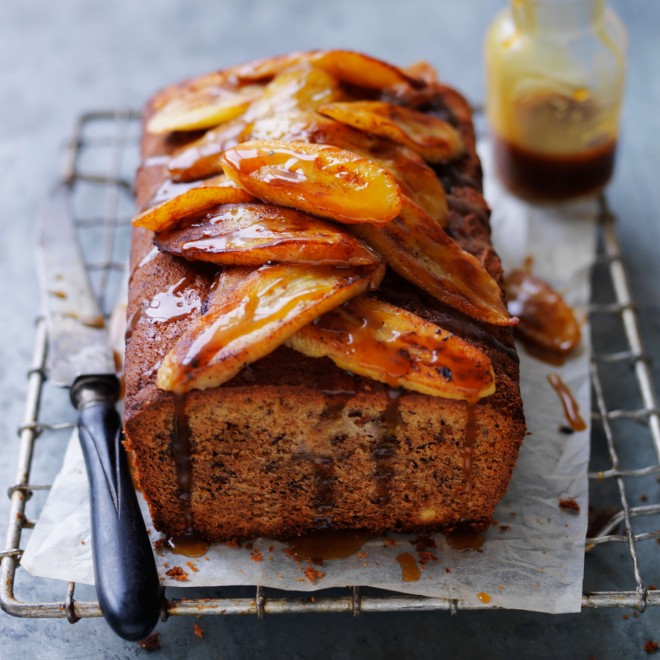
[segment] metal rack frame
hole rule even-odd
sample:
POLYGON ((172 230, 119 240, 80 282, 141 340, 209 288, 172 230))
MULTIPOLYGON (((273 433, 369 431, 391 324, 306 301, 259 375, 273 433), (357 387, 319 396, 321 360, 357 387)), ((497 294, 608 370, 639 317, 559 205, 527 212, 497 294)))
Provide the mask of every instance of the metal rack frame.
MULTIPOLYGON (((625 480, 660 475, 660 414, 647 357, 642 346, 639 328, 615 229, 615 219, 609 210, 605 198, 600 198, 600 243, 598 261, 606 266, 613 293, 612 301, 591 305, 589 315, 613 315, 621 319, 627 350, 593 355, 591 365, 591 377, 594 395, 594 424, 599 425, 606 442, 609 459, 608 469, 588 474, 593 483, 612 480, 618 488, 620 509, 593 537, 586 540, 587 549, 607 544, 625 544, 630 554, 635 589, 627 591, 593 591, 582 595, 582 608, 627 607, 643 611, 647 606, 660 605, 660 592, 645 586, 638 544, 660 540, 660 531, 635 533, 632 522, 638 517, 660 515, 660 502, 633 507, 625 480), (655 456, 654 464, 635 469, 622 469, 619 458, 621 443, 626 441, 615 432, 615 421, 630 418, 647 428, 655 456), (630 385, 637 388, 642 404, 639 409, 609 409, 599 369, 603 364, 630 363, 630 385)), ((44 395, 47 338, 44 319, 37 318, 35 350, 29 372, 24 420, 18 429, 19 441, 18 467, 14 483, 8 490, 10 501, 9 521, 4 551, 0 552, 0 605, 9 614, 21 617, 66 618, 72 623, 84 617, 100 617, 99 602, 75 600, 75 583, 70 582, 62 602, 23 602, 14 595, 16 572, 20 565, 22 532, 35 526, 26 515, 26 504, 35 491, 49 490, 50 485, 30 483, 30 474, 33 460, 45 436, 74 426, 67 422, 50 423, 40 418, 44 395)), ((127 149, 136 149, 136 141, 129 138, 129 129, 138 127, 139 115, 131 110, 88 112, 78 119, 73 136, 65 151, 63 179, 77 185, 92 184, 101 188, 105 199, 105 212, 102 218, 79 218, 77 223, 80 233, 93 226, 103 228, 103 261, 88 266, 97 272, 99 296, 104 299, 109 278, 125 267, 112 259, 116 232, 120 226, 128 227, 128 218, 120 218, 118 200, 124 194, 132 195, 132 183, 121 175, 123 153, 127 149), (113 150, 108 173, 86 172, 79 165, 84 151, 102 147, 113 150), (104 126, 108 129, 101 135, 88 138, 86 130, 104 126)), ((217 598, 192 597, 163 599, 162 620, 170 616, 224 614, 255 614, 261 619, 266 613, 343 612, 357 615, 361 612, 490 609, 488 604, 468 603, 454 599, 409 596, 383 591, 364 593, 357 587, 349 587, 340 595, 328 595, 323 591, 314 592, 314 597, 271 595, 269 590, 257 586, 253 596, 217 598)))

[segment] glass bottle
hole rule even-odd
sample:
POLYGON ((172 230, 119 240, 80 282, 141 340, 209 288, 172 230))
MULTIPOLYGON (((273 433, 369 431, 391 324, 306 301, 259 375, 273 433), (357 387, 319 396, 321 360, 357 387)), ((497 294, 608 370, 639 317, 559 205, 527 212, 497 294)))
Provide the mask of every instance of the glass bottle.
POLYGON ((605 4, 605 0, 510 0, 510 7, 497 17, 488 30, 485 45, 487 85, 487 112, 493 135, 496 167, 500 178, 511 191, 524 198, 541 201, 561 201, 594 193, 602 189, 610 178, 613 170, 625 68, 626 33, 620 20, 605 4))

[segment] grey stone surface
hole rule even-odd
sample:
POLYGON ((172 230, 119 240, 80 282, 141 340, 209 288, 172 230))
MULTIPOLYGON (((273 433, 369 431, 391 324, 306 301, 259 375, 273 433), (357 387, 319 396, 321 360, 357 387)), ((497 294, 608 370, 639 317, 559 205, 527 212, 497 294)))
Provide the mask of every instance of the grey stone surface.
MULTIPOLYGON (((33 322, 38 303, 33 254, 33 223, 37 204, 55 180, 61 146, 77 113, 88 109, 127 106, 139 107, 153 90, 167 82, 259 56, 296 49, 339 46, 354 47, 404 64, 425 57, 438 67, 442 75, 474 100, 482 100, 481 36, 503 0, 417 0, 413 2, 341 0, 323 3, 300 0, 226 0, 217 3, 170 0, 97 2, 86 0, 2 0, 0 7, 0 259, 0 491, 13 480, 16 460, 15 428, 22 418, 28 366, 34 337, 33 322)), ((586 611, 578 615, 549 616, 518 612, 436 613, 365 615, 357 619, 339 615, 270 617, 261 623, 253 618, 207 618, 200 622, 205 631, 204 640, 193 636, 193 618, 173 619, 160 627, 164 657, 402 658, 478 657, 598 658, 645 657, 642 646, 649 638, 660 638, 660 608, 624 620, 622 610, 586 611)), ((660 187, 657 182, 660 159, 660 53, 657 47, 660 4, 648 2, 613 2, 628 25, 631 38, 630 63, 619 165, 610 193, 611 204, 620 218, 619 232, 640 312, 646 343, 657 358, 660 345, 660 259, 660 187)), ((147 653, 114 637, 101 620, 84 620, 72 627, 64 621, 19 620, 0 613, 0 658, 133 658, 147 653)), ((587 558, 589 577, 606 576, 617 587, 631 588, 627 549, 619 546, 607 554, 587 558)), ((645 551, 649 571, 645 581, 660 583, 660 546, 645 551)), ((44 478, 56 471, 64 439, 52 448, 52 460, 42 468, 44 478)), ((0 496, 0 530, 4 533, 8 500, 0 496)), ((658 483, 649 479, 644 493, 658 501, 658 483)), ((45 597, 60 598, 61 588, 45 588, 45 597)), ((19 595, 34 597, 43 594, 30 589, 19 595)))

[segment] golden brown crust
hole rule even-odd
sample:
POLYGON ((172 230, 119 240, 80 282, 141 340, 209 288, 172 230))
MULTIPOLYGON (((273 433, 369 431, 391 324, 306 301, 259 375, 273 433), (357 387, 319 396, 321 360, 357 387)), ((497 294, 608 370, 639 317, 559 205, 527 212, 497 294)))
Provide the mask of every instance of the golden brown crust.
MULTIPOLYGON (((140 482, 157 528, 173 536, 186 533, 191 523, 196 533, 212 540, 256 536, 285 537, 322 527, 409 531, 449 528, 464 522, 484 526, 506 490, 526 428, 518 383, 518 364, 510 329, 482 325, 434 302, 417 289, 389 273, 381 289, 382 297, 466 338, 488 354, 496 374, 497 392, 475 405, 475 433, 468 432, 468 404, 404 391, 394 398, 386 385, 344 373, 328 360, 308 358, 283 346, 249 367, 219 389, 190 392, 177 413, 174 396, 155 387, 156 368, 177 339, 201 313, 213 270, 152 251, 152 233, 134 228, 131 259, 126 366, 126 429, 128 446, 133 450, 140 482), (184 279, 185 316, 172 322, 153 322, 141 318, 142 304, 184 279), (192 485, 189 504, 181 496, 172 444, 182 409, 189 429, 189 451, 192 485)), ((481 176, 468 104, 456 91, 439 85, 431 98, 420 99, 419 108, 446 114, 459 131, 468 151, 458 164, 435 168, 449 198, 449 233, 481 262, 501 285, 502 266, 490 243, 489 210, 480 192, 481 176)), ((171 153, 181 140, 145 134, 142 141, 143 164, 137 179, 138 208, 147 205, 167 176, 161 156, 171 153)), ((177 92, 174 86, 156 97, 161 100, 177 92)))

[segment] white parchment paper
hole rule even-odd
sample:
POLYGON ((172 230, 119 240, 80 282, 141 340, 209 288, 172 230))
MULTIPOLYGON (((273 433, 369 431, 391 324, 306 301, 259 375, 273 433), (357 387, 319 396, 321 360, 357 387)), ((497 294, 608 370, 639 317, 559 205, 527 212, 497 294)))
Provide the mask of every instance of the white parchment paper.
MULTIPOLYGON (((411 537, 399 535, 369 540, 355 556, 314 566, 317 574, 304 573, 313 564, 294 561, 286 552, 286 544, 258 538, 249 549, 216 544, 203 557, 192 559, 172 554, 167 548, 155 552, 162 583, 168 586, 211 586, 256 585, 302 591, 349 585, 373 586, 413 594, 458 599, 466 603, 489 602, 495 607, 559 613, 580 611, 587 516, 589 430, 567 435, 558 430, 565 423, 559 399, 547 381, 548 372, 556 371, 575 395, 585 420, 589 421, 590 402, 589 369, 589 329, 585 326, 582 346, 564 367, 551 367, 528 356, 520 346, 522 391, 530 434, 525 440, 509 490, 495 512, 498 523, 487 531, 482 551, 458 551, 449 547, 442 533, 433 537, 438 548, 428 548, 434 556, 421 565, 421 579, 405 583, 396 556, 407 552, 419 559, 411 537), (572 496, 581 506, 578 514, 560 509, 558 499, 572 496), (165 572, 180 566, 184 581, 172 579, 165 572)), ((493 240, 506 269, 521 266, 525 257, 533 257, 533 272, 553 284, 581 314, 590 300, 589 273, 595 250, 596 201, 587 201, 553 208, 531 207, 505 193, 490 174, 489 146, 482 144, 481 153, 486 173, 486 196, 493 209, 493 240)), ((93 584, 93 577, 86 473, 78 441, 74 432, 61 469, 20 563, 33 575, 93 584)), ((152 540, 162 537, 153 527, 145 503, 141 502, 152 540)))

